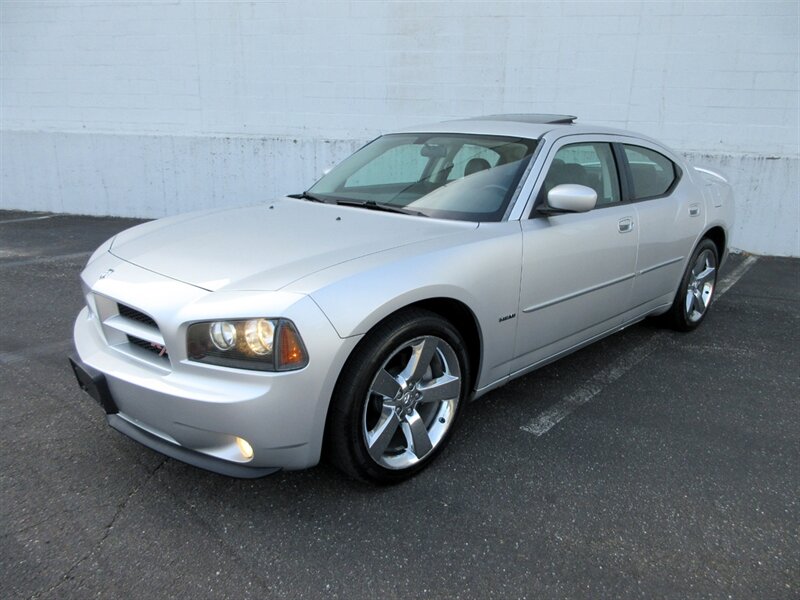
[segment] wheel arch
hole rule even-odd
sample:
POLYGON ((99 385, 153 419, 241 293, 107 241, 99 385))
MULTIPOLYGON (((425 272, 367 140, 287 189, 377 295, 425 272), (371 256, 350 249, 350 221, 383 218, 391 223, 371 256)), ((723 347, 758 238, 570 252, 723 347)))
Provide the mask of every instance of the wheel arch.
POLYGON ((718 261, 721 263, 723 259, 727 245, 727 236, 725 230, 719 225, 715 225, 706 231, 700 239, 709 239, 716 245, 718 256, 718 261))
POLYGON ((371 333, 388 319, 406 310, 416 308, 426 310, 436 314, 453 325, 464 338, 469 365, 470 377, 470 393, 474 392, 478 379, 482 362, 483 339, 479 322, 474 312, 462 301, 451 297, 437 296, 417 300, 404 305, 391 311, 374 321, 373 325, 366 331, 359 342, 350 351, 337 377, 329 399, 323 435, 323 455, 329 435, 330 420, 332 400, 339 386, 344 372, 348 363, 371 333))
POLYGON ((473 310, 462 300, 449 296, 431 296, 426 298, 416 299, 392 308, 384 314, 373 314, 363 321, 370 324, 365 330, 361 341, 352 349, 345 360, 345 365, 359 348, 366 337, 388 319, 406 310, 416 308, 427 310, 436 314, 453 325, 464 338, 468 357, 470 362, 470 387, 474 388, 477 382, 482 364, 483 348, 483 341, 482 332, 479 321, 473 310))
POLYGON ((448 321, 457 329, 465 340, 470 369, 470 378, 469 385, 473 392, 480 372, 482 357, 482 348, 483 344, 479 322, 472 310, 464 303, 453 298, 443 297, 438 297, 417 301, 404 308, 422 308, 437 314, 444 319, 448 321))

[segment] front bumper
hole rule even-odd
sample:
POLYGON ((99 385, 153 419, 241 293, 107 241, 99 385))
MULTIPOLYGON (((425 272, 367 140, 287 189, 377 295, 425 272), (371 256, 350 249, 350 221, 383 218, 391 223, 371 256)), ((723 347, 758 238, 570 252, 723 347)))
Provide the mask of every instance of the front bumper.
POLYGON ((74 338, 77 354, 70 358, 79 384, 105 409, 109 425, 148 447, 179 460, 215 472, 237 477, 257 477, 283 469, 299 469, 313 466, 319 461, 329 400, 341 367, 358 339, 341 339, 317 305, 309 298, 297 296, 276 311, 296 324, 310 353, 309 364, 301 370, 286 372, 264 372, 213 366, 189 361, 185 351, 185 332, 189 322, 211 318, 250 317, 270 308, 271 294, 261 292, 213 293, 150 273, 129 264, 115 264, 113 278, 94 280, 92 265, 83 273, 88 306, 75 319, 74 338), (120 317, 106 315, 103 306, 114 306, 123 302, 151 315, 162 333, 169 356, 156 355, 116 339, 106 324, 120 317), (237 437, 247 441, 253 450, 251 457, 244 455, 237 437))
POLYGON ((276 467, 253 467, 234 463, 188 449, 152 434, 119 415, 119 410, 110 392, 104 375, 83 363, 77 355, 73 353, 68 358, 73 371, 81 388, 89 394, 105 411, 110 426, 138 442, 167 456, 203 469, 233 477, 244 478, 255 478, 265 476, 281 470, 276 467))

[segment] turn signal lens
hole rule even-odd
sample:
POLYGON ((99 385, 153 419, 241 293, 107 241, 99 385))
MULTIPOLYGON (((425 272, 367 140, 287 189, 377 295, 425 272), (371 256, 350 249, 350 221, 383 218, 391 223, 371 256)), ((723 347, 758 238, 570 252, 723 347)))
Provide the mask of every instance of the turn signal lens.
POLYGON ((281 324, 279 339, 279 353, 276 366, 280 370, 300 368, 307 364, 308 358, 304 347, 299 335, 291 322, 286 321, 281 324))

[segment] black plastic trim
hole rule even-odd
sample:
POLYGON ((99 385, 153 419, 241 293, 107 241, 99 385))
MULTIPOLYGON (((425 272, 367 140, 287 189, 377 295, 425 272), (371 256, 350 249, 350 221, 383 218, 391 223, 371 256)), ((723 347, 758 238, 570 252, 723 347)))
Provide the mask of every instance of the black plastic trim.
POLYGON ((110 392, 105 376, 100 372, 87 365, 81 361, 77 354, 73 353, 68 356, 69 362, 78 382, 79 386, 101 405, 108 415, 112 415, 119 412, 118 408, 110 392))
POLYGON ((617 168, 621 194, 621 199, 622 203, 628 203, 632 202, 633 196, 633 187, 631 179, 631 175, 627 160, 624 151, 623 144, 619 142, 613 142, 611 144, 617 168))

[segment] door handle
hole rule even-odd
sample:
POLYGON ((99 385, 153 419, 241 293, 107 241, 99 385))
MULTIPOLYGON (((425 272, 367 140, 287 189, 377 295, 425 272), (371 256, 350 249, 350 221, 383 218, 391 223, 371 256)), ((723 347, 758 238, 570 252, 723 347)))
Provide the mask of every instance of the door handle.
POLYGON ((618 223, 618 228, 620 233, 624 233, 632 231, 634 227, 634 223, 632 218, 626 217, 627 218, 620 219, 618 223))
POLYGON ((689 215, 693 217, 698 216, 700 213, 700 208, 699 204, 693 204, 689 206, 689 215))

